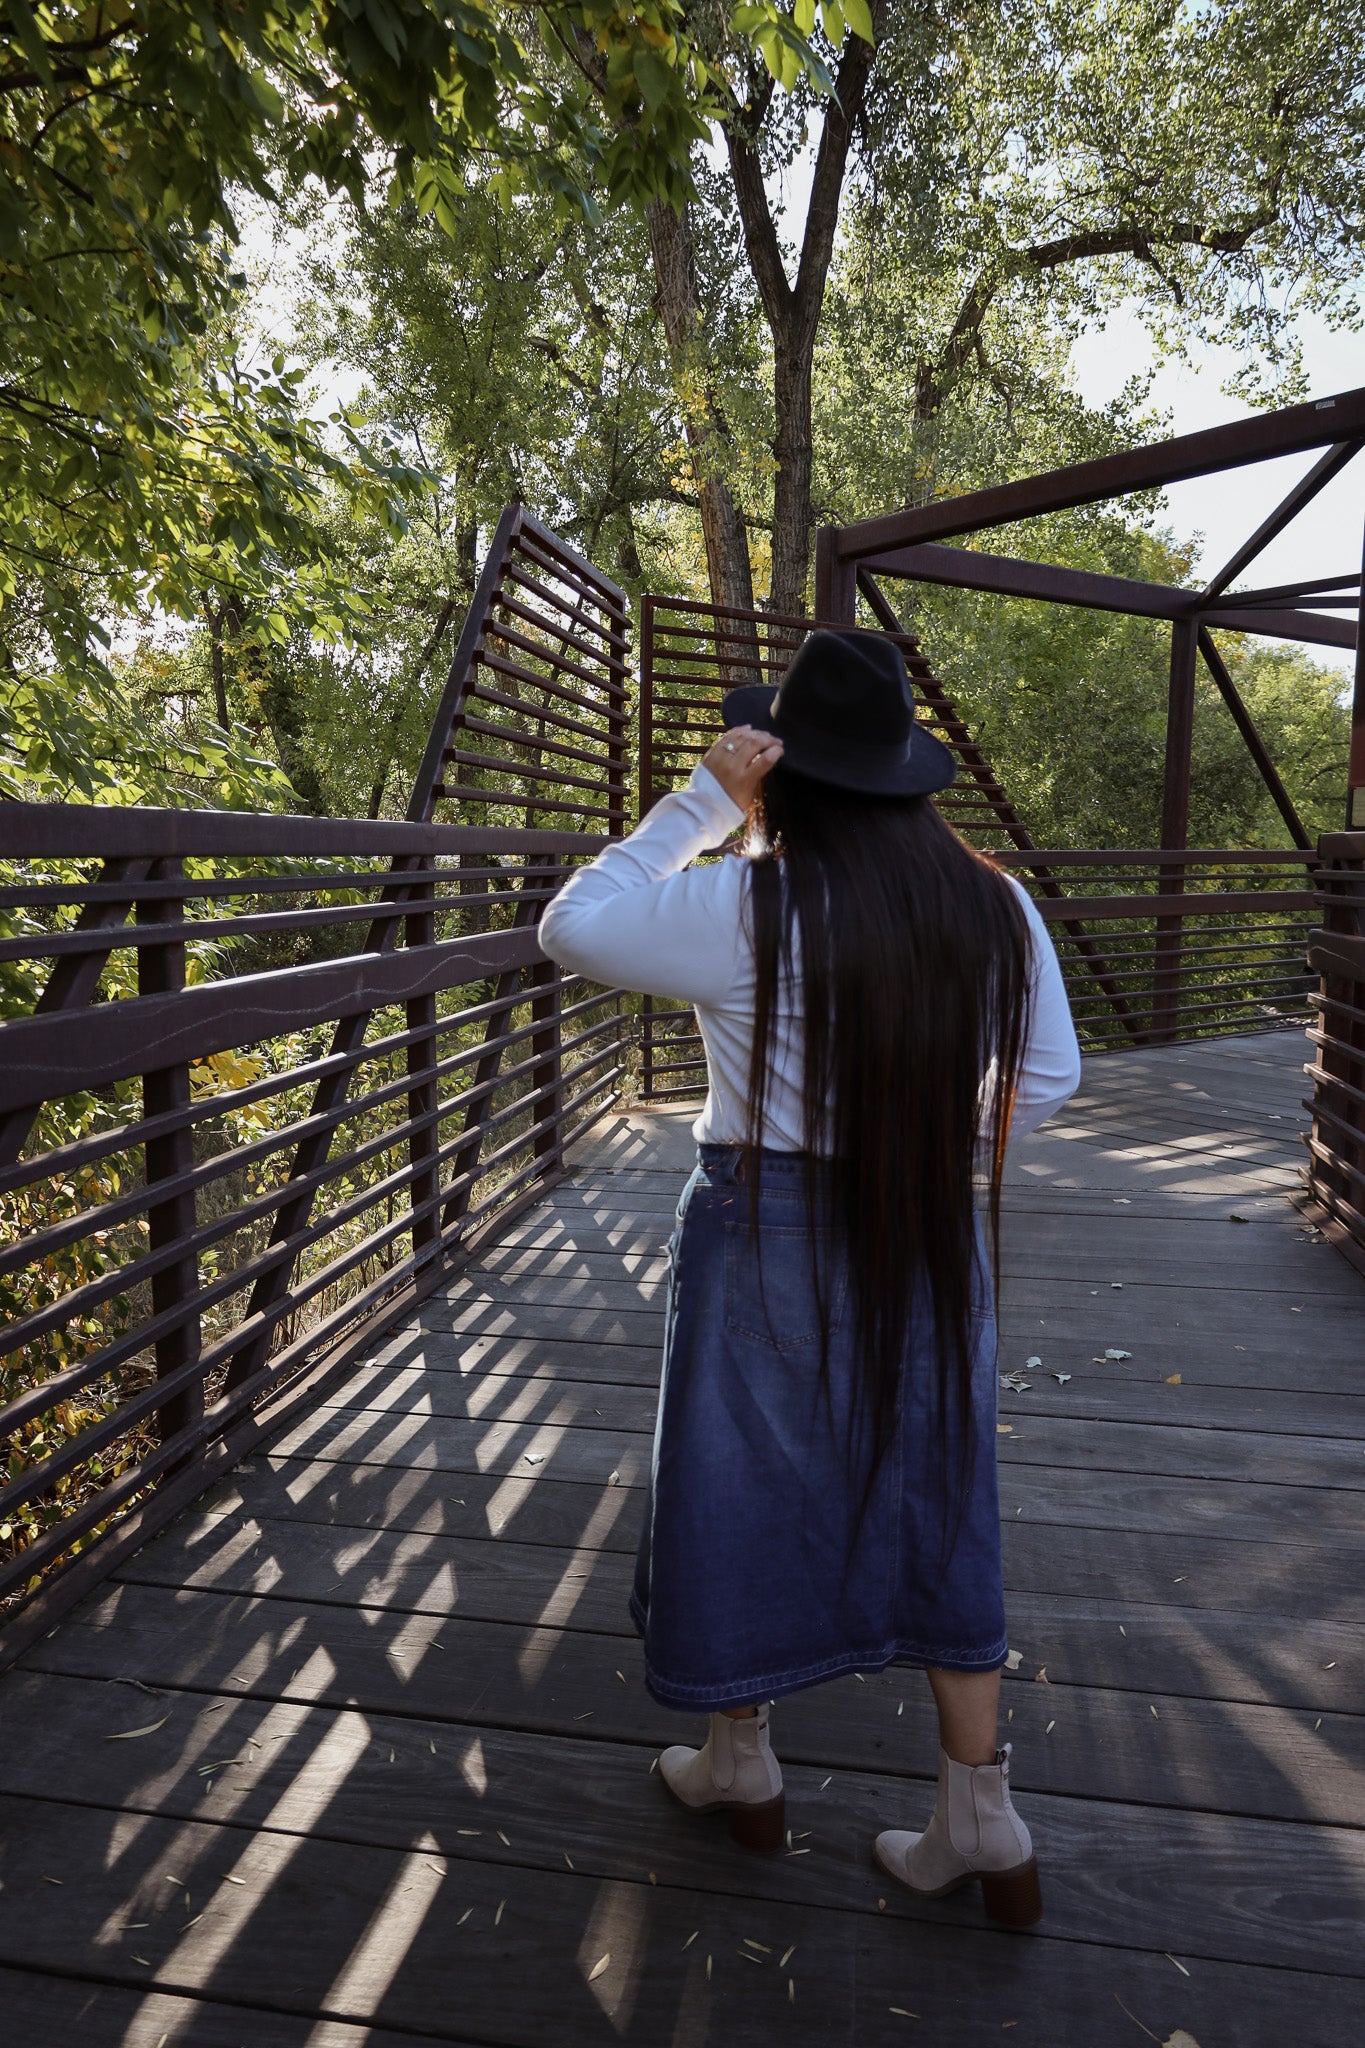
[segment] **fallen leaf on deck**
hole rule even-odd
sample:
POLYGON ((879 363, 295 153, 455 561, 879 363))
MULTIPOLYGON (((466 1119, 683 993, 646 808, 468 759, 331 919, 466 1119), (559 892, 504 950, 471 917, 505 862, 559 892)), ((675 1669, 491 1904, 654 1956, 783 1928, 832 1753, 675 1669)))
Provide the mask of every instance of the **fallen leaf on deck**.
POLYGON ((1105 1358, 1109 1360, 1118 1361, 1126 1360, 1132 1356, 1131 1352, 1124 1349, 1111 1347, 1106 1349, 1105 1358))
POLYGON ((1057 1381, 1059 1385, 1065 1385, 1073 1375, 1067 1373, 1059 1373, 1055 1372, 1050 1375, 1057 1381))
POLYGON ((527 1452, 523 1454, 526 1462, 536 1465, 544 1461, 544 1454, 527 1452))
POLYGON ((588 1974, 587 1981, 591 1983, 602 1974, 610 1965, 610 1952, 607 1952, 596 1962, 588 1974))
POLYGON ((1164 1384, 1173 1384, 1177 1385, 1182 1384, 1182 1376, 1179 1372, 1166 1376, 1164 1384))
POLYGON ((1185 2029, 1178 2029, 1161 2044, 1161 2048, 1199 2048, 1199 2043, 1185 2029))
POLYGON ((997 1423, 997 1434, 1006 1434, 1013 1433, 1012 1425, 1005 1423, 997 1423))
POLYGON ((1042 1361, 1039 1356, 1034 1355, 1029 1357, 1025 1362, 1026 1367, 1030 1369, 1035 1369, 1041 1367, 1042 1361))
POLYGON ((1230 1212, 1229 1216, 1229 1220, 1235 1223, 1244 1224, 1248 1223, 1252 1220, 1247 1216, 1238 1212, 1230 1212))
POLYGON ((130 1730, 108 1735, 103 1739, 114 1740, 134 1739, 154 1732, 166 1724, 170 1717, 167 1715, 154 1723, 130 1730))
POLYGON ((1006 1662, 1006 1668, 1012 1671, 1017 1670, 1021 1662, 1023 1653, 1017 1650, 1011 1650, 1007 1653, 1006 1662))

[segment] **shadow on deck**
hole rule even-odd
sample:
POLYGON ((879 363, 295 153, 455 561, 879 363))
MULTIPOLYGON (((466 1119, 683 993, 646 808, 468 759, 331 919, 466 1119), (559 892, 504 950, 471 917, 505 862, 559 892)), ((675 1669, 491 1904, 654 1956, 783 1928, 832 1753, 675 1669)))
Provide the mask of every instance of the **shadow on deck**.
POLYGON ((1043 1860, 1048 1916, 1026 1937, 989 1928, 974 1897, 918 1906, 871 1865, 871 1834, 927 1814, 935 1748, 926 1686, 913 1670, 841 1681, 780 1703, 773 1726, 789 1785, 790 1853, 759 1860, 671 1806, 649 1769, 658 1745, 696 1727, 649 1702, 626 1606, 657 1380, 663 1242, 691 1151, 688 1110, 619 1116, 578 1149, 572 1176, 332 1390, 323 1405, 149 1546, 2 1680, 0 1986, 11 2041, 102 2048, 392 2048, 415 2037, 473 2044, 978 2042, 1077 2048, 1186 2033, 1205 2048, 1344 2042, 1359 2024, 1365 1866, 1359 1615, 1365 1473, 1359 1394, 1365 1285, 1285 1201, 1300 1157, 1303 1039, 1289 1033, 1091 1061, 1080 1096, 1019 1152, 1009 1190, 1002 1366, 1029 1384, 1001 1393, 1006 1585, 1019 1667, 1005 1688, 1017 1791, 1043 1860))

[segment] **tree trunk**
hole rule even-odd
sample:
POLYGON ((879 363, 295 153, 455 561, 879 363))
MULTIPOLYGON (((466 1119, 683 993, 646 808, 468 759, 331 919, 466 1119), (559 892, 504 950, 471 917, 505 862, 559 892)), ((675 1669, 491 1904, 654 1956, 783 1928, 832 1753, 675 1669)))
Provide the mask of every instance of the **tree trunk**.
MULTIPOLYGON (((702 377, 703 403, 684 415, 684 429, 698 483, 700 511, 713 604, 753 609, 752 576, 744 518, 728 484, 716 470, 733 448, 731 432, 708 381, 702 377)), ((675 371, 680 372, 696 364, 703 351, 701 306, 696 281, 695 246, 688 218, 660 200, 647 207, 647 220, 661 315, 675 371)))
POLYGON ((229 718, 226 694, 223 639, 223 629, 229 611, 225 602, 214 609, 205 596, 203 603, 204 612, 210 632, 211 672, 215 719, 220 728, 227 731, 229 718))
MULTIPOLYGON (((726 118, 725 135, 733 185, 747 253, 774 343, 774 504, 773 573, 767 608, 778 615, 804 615, 812 530, 813 360, 838 222, 841 195, 855 123, 861 116, 874 61, 873 46, 850 34, 846 39, 816 154, 795 282, 788 279, 781 240, 769 203, 760 146, 761 126, 774 97, 769 86, 754 105, 726 118)), ((880 35, 887 0, 871 0, 873 32, 880 35)))
POLYGON ((767 602, 769 611, 781 616, 804 616, 813 517, 812 498, 812 345, 793 350, 778 346, 774 360, 775 441, 774 520, 771 586, 767 602))

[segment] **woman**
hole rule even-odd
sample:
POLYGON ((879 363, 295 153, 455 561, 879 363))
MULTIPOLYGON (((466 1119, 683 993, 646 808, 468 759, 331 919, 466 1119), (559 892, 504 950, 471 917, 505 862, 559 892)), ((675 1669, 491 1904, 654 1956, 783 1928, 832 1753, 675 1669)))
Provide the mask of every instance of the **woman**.
POLYGON ((1008 1748, 996 1748, 999 1672, 1006 1655, 996 1471, 996 1330, 978 1192, 994 1238, 1005 1141, 1035 1127, 1077 1087, 1080 1061, 1055 953, 1025 892, 956 837, 928 799, 955 775, 950 751, 918 724, 900 652, 882 635, 817 630, 806 641, 779 686, 734 689, 724 700, 725 735, 631 835, 573 876, 542 920, 544 951, 584 976, 694 1003, 708 1061, 709 1095, 693 1130, 700 1148, 671 1243, 663 1378, 631 1613, 644 1639, 647 1687, 660 1702, 711 1714, 703 1748, 670 1747, 659 1760, 665 1786, 690 1809, 727 1808, 738 1841, 775 1850, 784 1835, 783 1779, 769 1739, 769 1702, 839 1674, 907 1663, 926 1667, 941 1730, 937 1806, 924 1831, 879 1834, 874 1852, 890 1875, 925 1897, 980 1879, 987 1912, 1013 1925, 1036 1921, 1042 1905, 1029 1835, 1009 1800, 1008 1748), (747 824, 742 855, 697 868, 687 864, 747 824))

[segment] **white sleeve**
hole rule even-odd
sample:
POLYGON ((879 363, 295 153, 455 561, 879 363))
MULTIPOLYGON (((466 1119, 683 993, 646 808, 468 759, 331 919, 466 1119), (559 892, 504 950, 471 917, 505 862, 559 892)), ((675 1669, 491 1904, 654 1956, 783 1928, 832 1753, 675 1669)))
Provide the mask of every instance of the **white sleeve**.
POLYGON ((1029 1029, 1020 1068, 1010 1130, 1011 1143, 1038 1127, 1074 1093, 1081 1080, 1080 1053, 1058 957, 1047 927, 1026 890, 1011 877, 1025 906, 1031 941, 1030 1006, 1029 1029))
POLYGON ((739 912, 743 862, 728 860, 703 868, 687 867, 701 853, 719 846, 742 823, 744 814, 705 767, 698 763, 686 788, 663 797, 630 836, 607 847, 592 863, 576 872, 544 912, 538 933, 545 954, 565 967, 600 983, 710 1005, 722 1001, 734 982, 738 962, 739 912))

